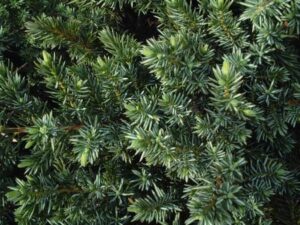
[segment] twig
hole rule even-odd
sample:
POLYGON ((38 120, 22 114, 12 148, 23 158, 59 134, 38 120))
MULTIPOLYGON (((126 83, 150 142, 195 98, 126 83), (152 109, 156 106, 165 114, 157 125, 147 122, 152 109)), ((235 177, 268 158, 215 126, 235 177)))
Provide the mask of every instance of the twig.
MULTIPOLYGON (((0 132, 6 134, 12 133, 16 133, 21 134, 28 133, 28 129, 30 128, 26 127, 6 127, 0 126, 0 132)), ((79 125, 75 125, 63 127, 60 127, 58 128, 66 131, 72 131, 80 129, 83 125, 81 124, 77 124, 79 125)))

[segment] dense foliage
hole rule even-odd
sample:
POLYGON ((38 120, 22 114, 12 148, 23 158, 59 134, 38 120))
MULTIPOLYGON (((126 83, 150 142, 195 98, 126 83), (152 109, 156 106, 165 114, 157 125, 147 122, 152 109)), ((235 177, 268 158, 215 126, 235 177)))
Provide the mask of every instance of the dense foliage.
POLYGON ((139 224, 252 225, 300 225, 300 131, 300 0, 152 0, 1 0, 0 11, 0 225, 18 224, 23 225, 139 224))

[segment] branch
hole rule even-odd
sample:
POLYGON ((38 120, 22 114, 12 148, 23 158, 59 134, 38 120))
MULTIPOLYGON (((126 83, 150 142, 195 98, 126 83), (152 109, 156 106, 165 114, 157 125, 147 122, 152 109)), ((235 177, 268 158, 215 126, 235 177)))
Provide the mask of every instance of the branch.
POLYGON ((300 100, 296 99, 290 99, 292 100, 288 100, 288 102, 287 102, 289 106, 299 106, 300 104, 300 100))
MULTIPOLYGON (((20 134, 24 134, 28 133, 28 127, 6 127, 0 126, 0 132, 6 134, 15 133, 20 134)), ((70 131, 78 130, 83 126, 82 124, 78 124, 78 125, 67 126, 63 127, 59 127, 59 129, 64 130, 69 132, 70 131)))

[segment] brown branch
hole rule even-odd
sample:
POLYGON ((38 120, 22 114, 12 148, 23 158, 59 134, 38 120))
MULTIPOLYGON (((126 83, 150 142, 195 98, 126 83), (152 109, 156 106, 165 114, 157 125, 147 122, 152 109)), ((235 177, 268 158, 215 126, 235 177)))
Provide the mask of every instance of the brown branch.
POLYGON ((290 106, 300 106, 300 100, 296 99, 290 99, 292 100, 288 100, 287 104, 290 106))
POLYGON ((17 68, 16 71, 17 72, 21 70, 28 65, 28 63, 24 63, 24 64, 17 68))
POLYGON ((80 193, 84 191, 80 188, 78 187, 62 187, 57 190, 59 194, 60 193, 80 193))
MULTIPOLYGON (((0 126, 0 132, 3 133, 7 134, 12 133, 24 134, 28 133, 28 127, 4 127, 0 126)), ((73 131, 78 130, 83 126, 82 124, 78 124, 78 125, 67 126, 63 127, 59 127, 59 129, 67 131, 73 131)))
POLYGON ((71 131, 78 130, 82 127, 84 126, 82 124, 78 124, 76 125, 75 125, 64 127, 61 128, 66 131, 71 131))
POLYGON ((8 128, 4 127, 0 127, 0 132, 3 133, 7 134, 10 133, 27 133, 27 129, 26 131, 27 128, 23 127, 10 127, 8 128))
POLYGON ((85 42, 80 39, 80 37, 76 36, 73 35, 69 33, 59 29, 60 28, 51 28, 53 29, 48 29, 48 31, 53 33, 54 34, 59 36, 66 41, 68 41, 72 43, 70 44, 74 44, 74 43, 78 45, 84 49, 89 53, 90 53, 94 52, 92 51, 93 47, 92 48, 92 43, 87 41, 85 42))
POLYGON ((76 194, 84 192, 84 190, 79 187, 75 186, 71 186, 69 187, 58 187, 58 189, 44 190, 32 192, 30 192, 30 194, 37 198, 40 198, 41 196, 45 196, 45 195, 54 193, 61 194, 76 194))

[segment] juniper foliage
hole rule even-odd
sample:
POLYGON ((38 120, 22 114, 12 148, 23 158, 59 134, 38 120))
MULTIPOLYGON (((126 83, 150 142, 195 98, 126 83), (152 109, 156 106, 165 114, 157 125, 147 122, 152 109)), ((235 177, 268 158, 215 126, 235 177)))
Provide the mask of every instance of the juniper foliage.
POLYGON ((300 119, 300 0, 164 0, 145 1, 129 0, 53 0, 2 0, 0 7, 0 147, 0 225, 17 224, 23 225, 138 224, 252 225, 296 225, 300 223, 299 123, 300 119))

